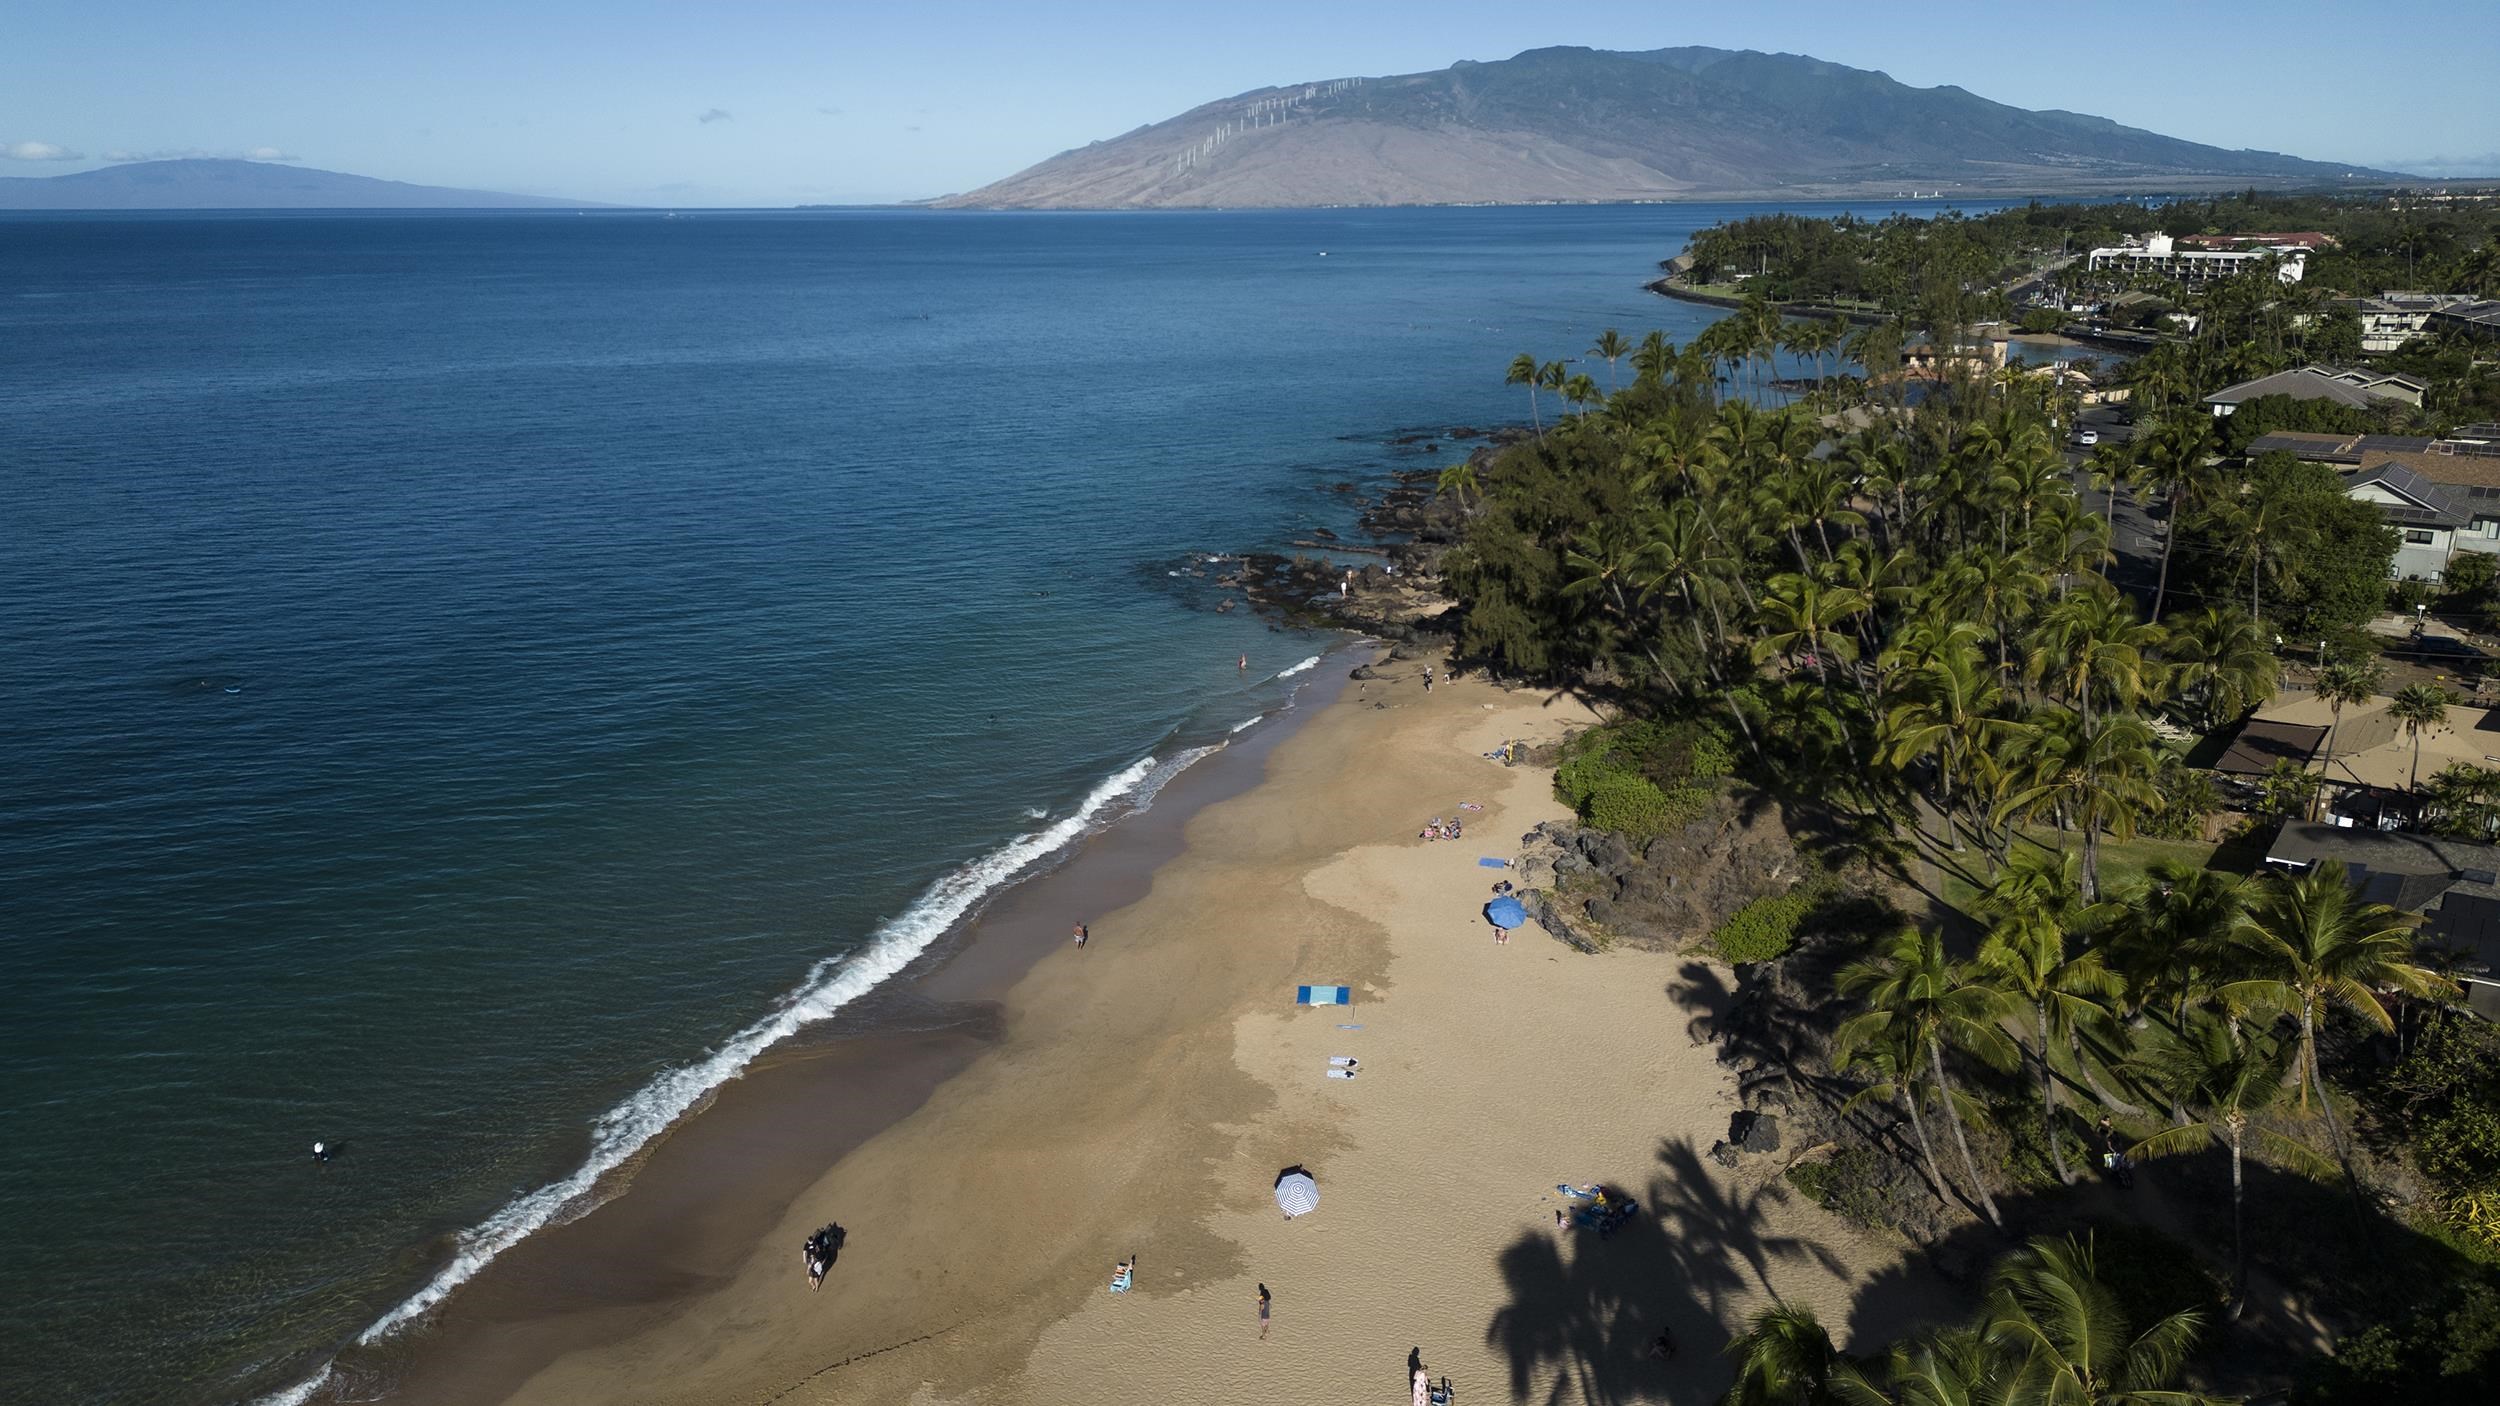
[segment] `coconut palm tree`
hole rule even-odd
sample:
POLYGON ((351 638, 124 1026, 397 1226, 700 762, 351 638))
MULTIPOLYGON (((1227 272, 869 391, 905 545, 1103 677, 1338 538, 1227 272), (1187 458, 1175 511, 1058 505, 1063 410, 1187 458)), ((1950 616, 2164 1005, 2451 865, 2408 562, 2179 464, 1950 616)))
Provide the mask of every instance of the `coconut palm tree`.
POLYGON ((1583 372, 1569 376, 1560 388, 1565 398, 1580 409, 1581 414, 1586 416, 1589 406, 1603 402, 1604 396, 1593 379, 1583 372))
POLYGON ((2347 881, 2342 865, 2324 860, 2299 877, 2268 876, 2232 934, 2238 974, 2217 989, 2221 998, 2239 1008, 2280 1010, 2294 1016, 2300 1025, 2295 1076, 2304 1112, 2314 1091, 2348 1179, 2352 1176, 2348 1148, 2317 1064, 2317 1028, 2324 1015, 2337 1006, 2384 1031, 2394 1027, 2378 993, 2391 990, 2408 995, 2454 994, 2454 985, 2414 962, 2414 918, 2384 904, 2363 901, 2347 881))
POLYGON ((2252 1143, 2280 1163, 2314 1176, 2330 1175, 2333 1165, 2302 1143, 2253 1120, 2280 1097, 2295 1050, 2285 1042, 2263 1034, 2244 1040, 2224 1018, 2206 1015, 2174 1030, 2156 1024, 2129 1064, 2176 1107, 2189 1113, 2190 1119, 2137 1142, 2126 1155, 2147 1158, 2191 1152, 2218 1145, 2228 1150, 2231 1172, 2234 1255, 2231 1299, 2226 1317, 2236 1322, 2247 1292, 2247 1262, 2244 1229, 2244 1154, 2252 1143))
POLYGON ((1540 440, 1543 436, 1537 405, 1537 392, 1542 384, 1540 367, 1533 355, 1524 352, 1517 355, 1509 365, 1505 384, 1523 386, 1527 389, 1531 404, 1532 426, 1540 440))
POLYGON ((1720 1399, 1721 1406, 1823 1406, 1834 1399, 1829 1392, 1833 1378, 1845 1363, 1810 1308, 1776 1304, 1756 1311, 1744 1332, 1731 1339, 1723 1351, 1737 1362, 1736 1380, 1720 1399))
POLYGON ((1845 1362, 1831 1377, 1830 1390, 1838 1406, 1997 1406, 1999 1367, 1976 1329, 1954 1329, 1893 1345, 1880 1364, 1861 1365, 1845 1362))
POLYGON ((2280 681, 2281 660, 2268 648, 2252 618, 2231 607, 2211 607, 2172 624, 2162 652, 2182 692, 2196 695, 2204 728, 2211 729, 2272 697, 2280 681))
MULTIPOLYGON (((2321 670, 2315 688, 2315 695, 2330 706, 2331 722, 2319 770, 2322 783, 2330 778, 2341 713, 2347 704, 2367 702, 2374 697, 2383 675, 2383 668, 2374 660, 2331 663, 2321 670)), ((2323 803, 2324 791, 2322 786, 2319 800, 2323 803)))
POLYGON ((2157 425, 2150 436, 2138 436, 2142 454, 2131 477, 2136 487, 2161 494, 2168 500, 2170 530, 2165 533, 2151 619, 2158 623, 2163 613, 2172 552, 2184 514, 2207 493, 2216 474, 2207 465, 2212 429, 2212 417, 2192 412, 2169 417, 2157 425))
POLYGON ((2099 901, 2098 839, 2103 829, 2122 842, 2133 838, 2139 818, 2159 802, 2153 781, 2157 763, 2153 736, 2141 720, 2129 714, 2108 715, 2092 721, 2057 707, 2037 708, 2016 735, 2008 770, 2008 787, 1995 808, 1998 824, 2050 814, 2079 828, 2082 838, 2081 890, 2087 902, 2099 901))
POLYGON ((1843 995, 1863 999, 1869 1008, 1841 1023, 1835 1045, 1845 1056, 1889 1041, 1926 1061, 1934 1090, 1944 1103, 1948 1122, 1973 1191, 1991 1224, 2003 1224, 1971 1153, 1942 1055, 1948 1044, 1994 1069, 2010 1069, 2019 1065, 2019 1052, 2000 1025, 2004 998, 1966 964, 1948 961, 1937 934, 1905 929, 1879 955, 1854 962, 1840 973, 1837 987, 1843 995))
POLYGON ((2127 981, 2126 1009, 2137 1012, 2165 1005, 2175 1021, 2183 1018, 2188 1003, 2207 994, 2228 964, 2230 937, 2246 907, 2248 892, 2240 877, 2176 860, 2157 860, 2149 867, 2143 885, 2128 896, 2124 919, 2115 929, 2108 958, 2127 981))
POLYGON ((1862 591, 1832 588, 1803 573, 1785 573, 1771 578, 1760 607, 1761 629, 1751 648, 1756 664, 1778 656, 1792 660, 1802 655, 1812 656, 1818 677, 1828 687, 1831 681, 1827 660, 1836 658, 1846 664, 1856 659, 1856 643, 1840 626, 1873 604, 1862 591))
POLYGON ((2389 709, 2389 715, 2401 724, 2412 742, 2412 760, 2408 790, 2418 793, 2421 734, 2424 729, 2441 725, 2446 721, 2450 695, 2435 685, 2418 683, 2403 687, 2395 694, 2389 709))
POLYGON ((1941 1171, 1921 1108, 1927 1089, 1921 1055, 1912 1040, 1899 1030, 1886 1030, 1875 1033, 1866 1046, 1836 1053, 1835 1059, 1847 1074, 1867 1081, 1841 1105, 1844 1116, 1869 1103, 1887 1103, 1904 1114, 1912 1127, 1923 1159, 1923 1171, 1930 1190, 1940 1202, 1946 1199, 1948 1183, 1941 1171))
POLYGON ((1636 374, 1636 384, 1664 385, 1676 361, 1676 350, 1660 330, 1651 330, 1630 355, 1636 374))
POLYGON ((2102 952, 2089 947, 2069 957, 2069 937, 2092 919, 2092 906, 2082 898, 2075 856, 2032 850, 2017 854, 1992 880, 1976 902, 1976 915, 1991 925, 1975 960, 2007 996, 2032 1009, 2036 1040, 2032 1053, 2041 1085, 2043 1130, 2056 1174, 2063 1184, 2073 1180, 2064 1161, 2057 1120, 2057 1084, 2049 1053, 2053 1037, 2110 1021, 2108 1003, 2124 986, 2105 966, 2102 952))
POLYGON ((2202 1315, 2192 1309, 2174 1313, 2136 1331, 2118 1294, 2098 1277, 2091 1239, 2039 1237, 2008 1256, 1995 1269, 1981 1331, 2003 1372, 2003 1406, 2204 1406, 2211 1398, 2171 1387, 2204 1324, 2202 1315))
POLYGON ((2153 656, 2165 637, 2159 627, 2138 621, 2128 600, 2104 581, 2074 593, 2043 610, 2028 649, 2028 674, 2036 681, 2046 682, 2091 725, 2101 699, 2118 708, 2130 707, 2161 690, 2167 674, 2153 656))
POLYGON ((1619 389, 1616 374, 1620 359, 1632 351, 1632 347, 1615 328, 1610 327, 1602 330, 1591 347, 1591 353, 1607 361, 1609 369, 1609 392, 1619 389))
POLYGON ((1457 502, 1463 513, 1468 510, 1472 498, 1480 503, 1482 496, 1477 474, 1472 461, 1462 461, 1444 468, 1436 482, 1435 496, 1447 496, 1457 502))
POLYGON ((1965 777, 1977 753, 1984 750, 2003 725, 1997 716, 2003 697, 1975 644, 1977 627, 1966 622, 1953 626, 1940 651, 1906 677, 1899 700, 1883 713, 1878 737, 1887 762, 1898 769, 1921 757, 1934 756, 1938 764, 1939 802, 1953 850, 1959 854, 1964 848, 1956 816, 1955 777, 1965 777))

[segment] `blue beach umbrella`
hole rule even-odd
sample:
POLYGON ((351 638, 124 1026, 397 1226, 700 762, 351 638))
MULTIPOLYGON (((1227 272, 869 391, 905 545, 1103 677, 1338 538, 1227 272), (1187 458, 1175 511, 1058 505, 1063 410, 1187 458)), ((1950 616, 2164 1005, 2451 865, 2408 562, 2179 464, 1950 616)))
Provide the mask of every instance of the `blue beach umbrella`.
POLYGON ((1311 1213, 1319 1203, 1319 1191, 1314 1179, 1306 1173, 1296 1170, 1282 1175, 1275 1184, 1274 1194, 1277 1203, 1288 1219, 1311 1213))
POLYGON ((1514 929, 1523 925, 1529 918, 1523 905, 1514 897, 1504 896, 1495 899, 1485 907, 1485 915, 1495 926, 1505 929, 1514 929))

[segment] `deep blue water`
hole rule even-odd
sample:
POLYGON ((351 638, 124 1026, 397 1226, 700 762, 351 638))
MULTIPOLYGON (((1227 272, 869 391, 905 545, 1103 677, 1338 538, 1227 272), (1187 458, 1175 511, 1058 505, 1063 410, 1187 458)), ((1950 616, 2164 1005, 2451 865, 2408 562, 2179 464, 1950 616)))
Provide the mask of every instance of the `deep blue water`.
POLYGON ((1445 462, 1388 444, 1403 429, 1519 419, 1526 402, 1501 379, 1512 354, 1571 355, 1605 325, 1688 338, 1710 314, 1642 291, 1656 263, 1729 206, 1105 216, 826 214, 0 220, 0 1084, 0 1395, 15 1400, 223 1402, 288 1385, 446 1270, 472 1227, 525 1224, 514 1202, 627 1145, 723 1063, 893 966, 1011 861, 1135 803, 1144 758, 1169 762, 1282 696, 1270 677, 1325 643, 1193 607, 1163 573, 1184 552, 1273 544, 1351 513, 1323 484, 1445 462), (348 1144, 329 1169, 306 1156, 321 1136, 348 1144))

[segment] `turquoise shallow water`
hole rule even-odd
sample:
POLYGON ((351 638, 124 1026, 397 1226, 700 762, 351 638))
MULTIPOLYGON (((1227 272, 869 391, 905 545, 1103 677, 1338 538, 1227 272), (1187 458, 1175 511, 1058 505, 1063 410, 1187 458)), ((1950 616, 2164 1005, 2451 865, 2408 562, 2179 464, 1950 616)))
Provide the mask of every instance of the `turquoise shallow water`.
POLYGON ((1607 325, 1686 338, 1711 314, 1644 293, 1654 263, 1728 208, 1700 206, 1124 216, 838 214, 42 219, 0 221, 0 778, 0 1220, 0 1396, 84 1401, 225 1402, 280 1388, 550 1210, 587 1163, 623 1153, 748 1051, 836 1009, 1024 860, 1135 805, 1175 761, 1282 696, 1272 677, 1324 643, 1194 609, 1164 574, 1183 552, 1273 544, 1351 512, 1324 484, 1444 461, 1389 444, 1404 429, 1518 419, 1526 404, 1500 380, 1513 353, 1566 356, 1607 325), (344 1144, 328 1168, 306 1156, 315 1137, 344 1144))

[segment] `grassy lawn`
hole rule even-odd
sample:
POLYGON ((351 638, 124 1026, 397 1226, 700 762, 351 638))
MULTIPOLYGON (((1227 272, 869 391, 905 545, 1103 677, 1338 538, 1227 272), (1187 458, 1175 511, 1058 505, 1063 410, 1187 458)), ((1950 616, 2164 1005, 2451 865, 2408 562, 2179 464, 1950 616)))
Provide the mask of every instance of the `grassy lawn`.
MULTIPOLYGON (((2099 844, 2099 875, 2103 894, 2112 895, 2141 878, 2154 862, 2168 860, 2246 875, 2261 856, 2239 846, 2140 838, 2122 843, 2105 837, 2099 844)), ((1946 904, 1967 914, 1987 877, 1987 857, 1974 843, 1962 856, 1940 853, 1934 856, 1942 884, 1941 897, 1946 904)), ((2060 834, 2054 827, 2040 826, 2020 830, 2013 841, 2014 854, 2029 850, 2053 853, 2059 848, 2060 834)), ((2065 847, 2080 854, 2080 835, 2064 835, 2065 847)))

